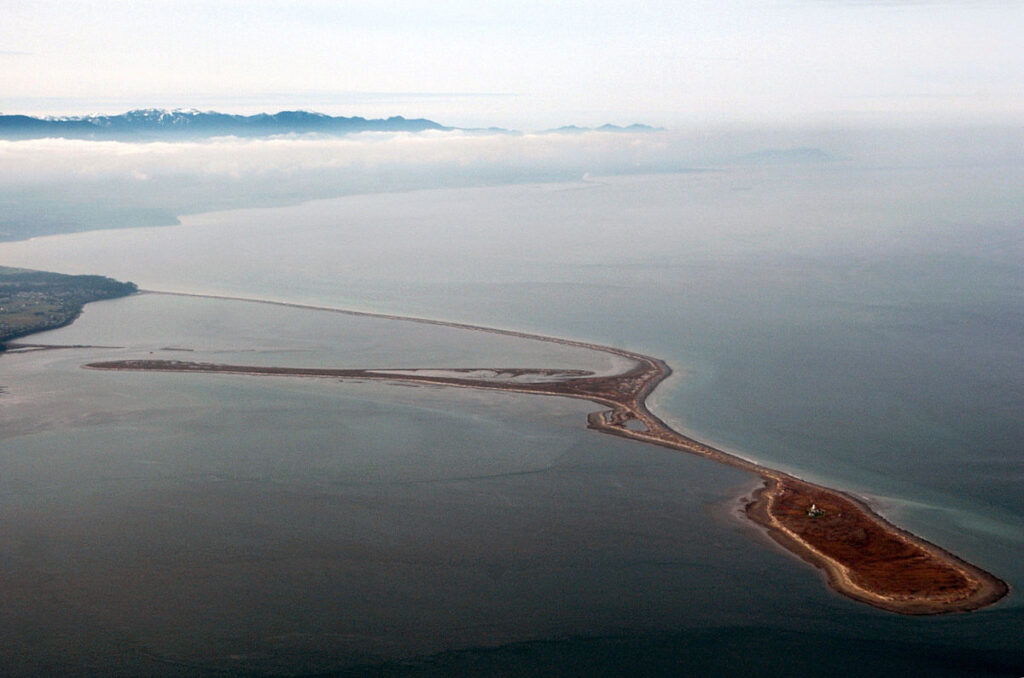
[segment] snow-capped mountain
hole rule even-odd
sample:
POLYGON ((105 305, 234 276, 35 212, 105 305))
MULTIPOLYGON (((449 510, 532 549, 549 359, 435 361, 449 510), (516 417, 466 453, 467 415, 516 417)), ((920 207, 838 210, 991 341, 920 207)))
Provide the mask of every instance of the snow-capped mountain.
POLYGON ((286 134, 320 133, 334 135, 368 131, 418 131, 451 129, 426 119, 408 119, 398 116, 381 119, 368 119, 360 117, 336 117, 308 111, 284 111, 273 114, 263 113, 249 116, 189 110, 137 109, 118 115, 39 118, 21 115, 0 115, 0 138, 16 139, 52 137, 94 139, 153 138, 179 139, 218 136, 266 136, 286 134))

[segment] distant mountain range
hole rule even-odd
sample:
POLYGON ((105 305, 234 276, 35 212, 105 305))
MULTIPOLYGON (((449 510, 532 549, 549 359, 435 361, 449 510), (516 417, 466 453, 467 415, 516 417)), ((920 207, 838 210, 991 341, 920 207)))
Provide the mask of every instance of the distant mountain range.
POLYGON ((337 117, 305 111, 283 111, 275 114, 239 115, 189 110, 142 109, 116 115, 50 118, 39 118, 21 115, 0 115, 0 137, 11 139, 54 137, 84 139, 109 139, 134 138, 167 139, 224 136, 256 137, 286 134, 318 133, 335 135, 369 131, 400 131, 415 132, 452 129, 426 119, 409 119, 399 116, 382 119, 368 119, 360 117, 337 117))
MULTIPOLYGON (((383 119, 368 119, 360 117, 337 117, 308 111, 284 111, 273 114, 264 113, 250 116, 188 110, 140 109, 117 115, 67 117, 35 117, 23 115, 0 115, 0 139, 26 139, 51 137, 102 140, 132 139, 137 140, 178 140, 221 136, 258 137, 288 134, 315 134, 338 135, 371 131, 399 132, 446 131, 458 129, 420 118, 412 119, 396 116, 383 119)), ((626 127, 609 125, 593 128, 569 126, 548 130, 544 133, 574 134, 592 131, 609 132, 650 132, 662 129, 639 124, 626 127)), ((515 133, 501 128, 489 128, 485 130, 463 130, 490 133, 515 133)))
POLYGON ((602 132, 616 132, 639 133, 665 131, 665 128, 636 123, 628 126, 619 126, 610 124, 606 124, 598 127, 582 127, 574 125, 570 125, 547 130, 543 133, 572 134, 578 134, 595 131, 602 132))

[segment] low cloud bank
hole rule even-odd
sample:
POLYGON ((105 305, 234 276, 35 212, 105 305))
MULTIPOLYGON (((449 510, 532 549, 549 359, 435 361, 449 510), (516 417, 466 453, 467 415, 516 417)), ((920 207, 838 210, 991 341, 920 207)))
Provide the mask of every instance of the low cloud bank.
POLYGON ((255 139, 223 138, 197 142, 165 143, 134 143, 53 139, 0 142, 0 199, 7 209, 0 219, 0 239, 15 239, 46 233, 100 228, 173 223, 177 215, 215 209, 276 204, 349 194, 443 187, 577 179, 584 175, 685 170, 685 160, 672 152, 672 139, 656 134, 589 133, 574 135, 522 135, 433 132, 416 134, 367 133, 338 138, 303 136, 255 139))
POLYGON ((475 134, 459 132, 430 133, 368 133, 339 137, 300 136, 247 139, 228 137, 206 141, 133 143, 55 139, 0 142, 0 178, 5 184, 68 179, 94 180, 104 178, 140 180, 185 175, 230 178, 271 176, 284 177, 300 173, 337 172, 386 173, 396 171, 416 172, 425 168, 458 172, 468 168, 482 170, 497 168, 526 173, 574 172, 606 169, 611 172, 628 171, 635 167, 660 168, 678 165, 668 152, 673 139, 658 134, 588 133, 573 135, 545 134, 475 134))
MULTIPOLYGON (((0 142, 0 239, 19 239, 47 233, 174 223, 178 215, 227 208, 270 205, 360 193, 579 179, 588 176, 688 171, 734 164, 782 164, 798 162, 905 161, 911 157, 950 158, 934 142, 948 148, 951 136, 890 132, 784 131, 734 130, 693 132, 542 134, 477 134, 462 132, 366 133, 340 137, 293 136, 251 139, 227 137, 203 141, 135 143, 52 139, 0 142)), ((1002 134, 964 133, 952 140, 961 148, 973 148, 988 157, 1002 153, 1015 162, 1023 155, 1019 144, 1008 148, 1002 134)))

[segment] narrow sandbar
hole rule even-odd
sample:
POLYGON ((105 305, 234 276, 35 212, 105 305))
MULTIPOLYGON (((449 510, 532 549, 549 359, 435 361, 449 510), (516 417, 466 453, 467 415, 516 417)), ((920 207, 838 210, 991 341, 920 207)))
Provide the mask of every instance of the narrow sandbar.
POLYGON ((725 452, 681 434, 647 409, 646 399, 671 373, 671 368, 660 359, 617 348, 548 336, 434 320, 298 305, 302 308, 446 326, 563 344, 607 353, 625 361, 619 374, 594 374, 571 370, 490 367, 342 369, 251 366, 168 360, 125 360, 92 363, 84 366, 89 369, 181 372, 370 380, 494 390, 585 399, 607 408, 588 414, 588 427, 601 432, 698 455, 759 475, 764 482, 746 508, 746 515, 765 530, 777 543, 826 573, 830 587, 852 599, 901 614, 933 614, 970 611, 991 604, 1008 594, 1005 581, 886 521, 862 501, 840 491, 817 485, 725 452))

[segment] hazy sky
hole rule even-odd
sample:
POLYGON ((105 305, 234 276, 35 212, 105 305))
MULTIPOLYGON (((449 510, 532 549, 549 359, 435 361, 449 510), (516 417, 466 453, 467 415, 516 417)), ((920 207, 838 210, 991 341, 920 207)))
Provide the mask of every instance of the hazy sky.
POLYGON ((160 2, 0 0, 0 112, 57 114, 119 111, 144 106, 213 108, 242 112, 301 107, 339 114, 427 116, 454 125, 494 124, 529 128, 548 125, 646 122, 668 125, 697 121, 920 120, 1020 120, 1024 97, 1024 2, 873 2, 865 0, 686 0, 613 3, 549 0, 541 2, 417 1, 279 1, 229 0, 160 2))

